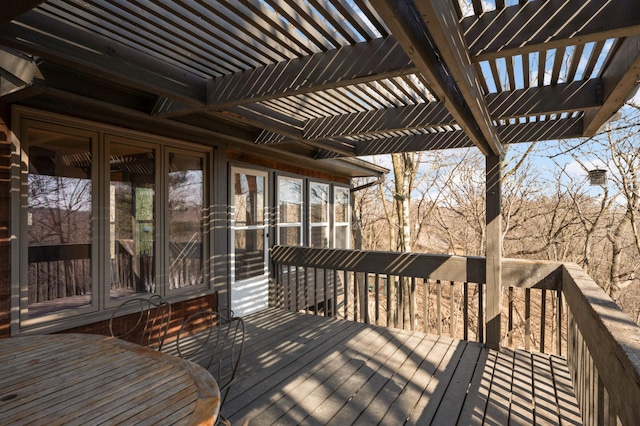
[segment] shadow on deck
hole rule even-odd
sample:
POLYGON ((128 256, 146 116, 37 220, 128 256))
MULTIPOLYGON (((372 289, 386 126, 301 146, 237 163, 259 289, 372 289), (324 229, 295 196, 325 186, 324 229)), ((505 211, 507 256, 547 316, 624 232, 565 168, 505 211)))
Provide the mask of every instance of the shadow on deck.
POLYGON ((335 424, 339 425, 356 424, 368 425, 433 424, 582 424, 565 358, 521 351, 504 350, 500 352, 485 350, 481 344, 413 332, 272 309, 245 317, 247 336, 239 379, 232 387, 223 411, 233 424, 268 425, 275 424, 335 424))

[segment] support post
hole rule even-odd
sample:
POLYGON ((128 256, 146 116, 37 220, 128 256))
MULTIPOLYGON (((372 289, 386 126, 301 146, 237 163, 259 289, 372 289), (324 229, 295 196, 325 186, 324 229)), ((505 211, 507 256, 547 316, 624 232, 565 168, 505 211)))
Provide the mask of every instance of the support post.
POLYGON ((502 162, 500 155, 488 155, 486 159, 486 278, 486 346, 490 349, 499 349, 501 334, 501 273, 502 267, 501 263, 502 257, 501 194, 502 162))

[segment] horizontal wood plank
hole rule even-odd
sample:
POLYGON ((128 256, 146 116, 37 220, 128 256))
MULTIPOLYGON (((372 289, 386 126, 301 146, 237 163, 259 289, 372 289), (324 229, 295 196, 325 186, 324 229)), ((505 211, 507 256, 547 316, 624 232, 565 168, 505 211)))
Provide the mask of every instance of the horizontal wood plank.
POLYGON ((523 351, 488 351, 479 344, 405 330, 393 329, 274 309, 270 309, 244 317, 247 332, 244 353, 237 382, 232 387, 221 412, 235 424, 261 425, 284 424, 363 424, 427 424, 431 421, 461 424, 494 424, 499 419, 516 424, 529 424, 544 405, 546 413, 555 413, 555 422, 561 418, 569 424, 579 424, 577 405, 564 358, 540 354, 533 355, 523 351), (556 398, 553 386, 554 382, 563 385, 556 398), (531 393, 534 385, 541 391, 537 394, 531 393), (557 407, 561 402, 564 414, 560 414, 557 407))

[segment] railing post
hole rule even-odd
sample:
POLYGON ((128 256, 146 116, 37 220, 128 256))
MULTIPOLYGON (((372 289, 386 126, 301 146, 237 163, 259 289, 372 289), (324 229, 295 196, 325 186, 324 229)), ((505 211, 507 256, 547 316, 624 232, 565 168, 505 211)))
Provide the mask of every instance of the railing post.
POLYGON ((500 155, 488 155, 486 160, 486 277, 487 298, 486 303, 486 346, 491 349, 499 349, 501 334, 501 290, 502 248, 501 203, 501 191, 502 163, 500 155))

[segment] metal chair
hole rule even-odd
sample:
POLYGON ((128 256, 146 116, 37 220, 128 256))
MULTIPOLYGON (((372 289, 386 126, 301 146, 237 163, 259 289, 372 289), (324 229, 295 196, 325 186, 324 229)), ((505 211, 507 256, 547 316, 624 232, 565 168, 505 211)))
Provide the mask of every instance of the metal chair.
MULTIPOLYGON (((221 391, 221 411, 227 396, 230 386, 235 381, 238 368, 242 355, 245 337, 244 323, 242 319, 234 316, 232 310, 224 310, 216 311, 208 310, 194 313, 185 320, 180 329, 176 341, 176 347, 179 356, 197 363, 209 370, 216 380, 221 391)), ((220 414, 218 421, 229 426, 229 421, 220 414)))
POLYGON ((171 305, 167 302, 163 300, 161 296, 155 294, 148 297, 139 297, 128 299, 122 302, 112 314, 110 319, 109 328, 111 336, 159 350, 161 350, 165 338, 168 332, 171 319, 171 305))

